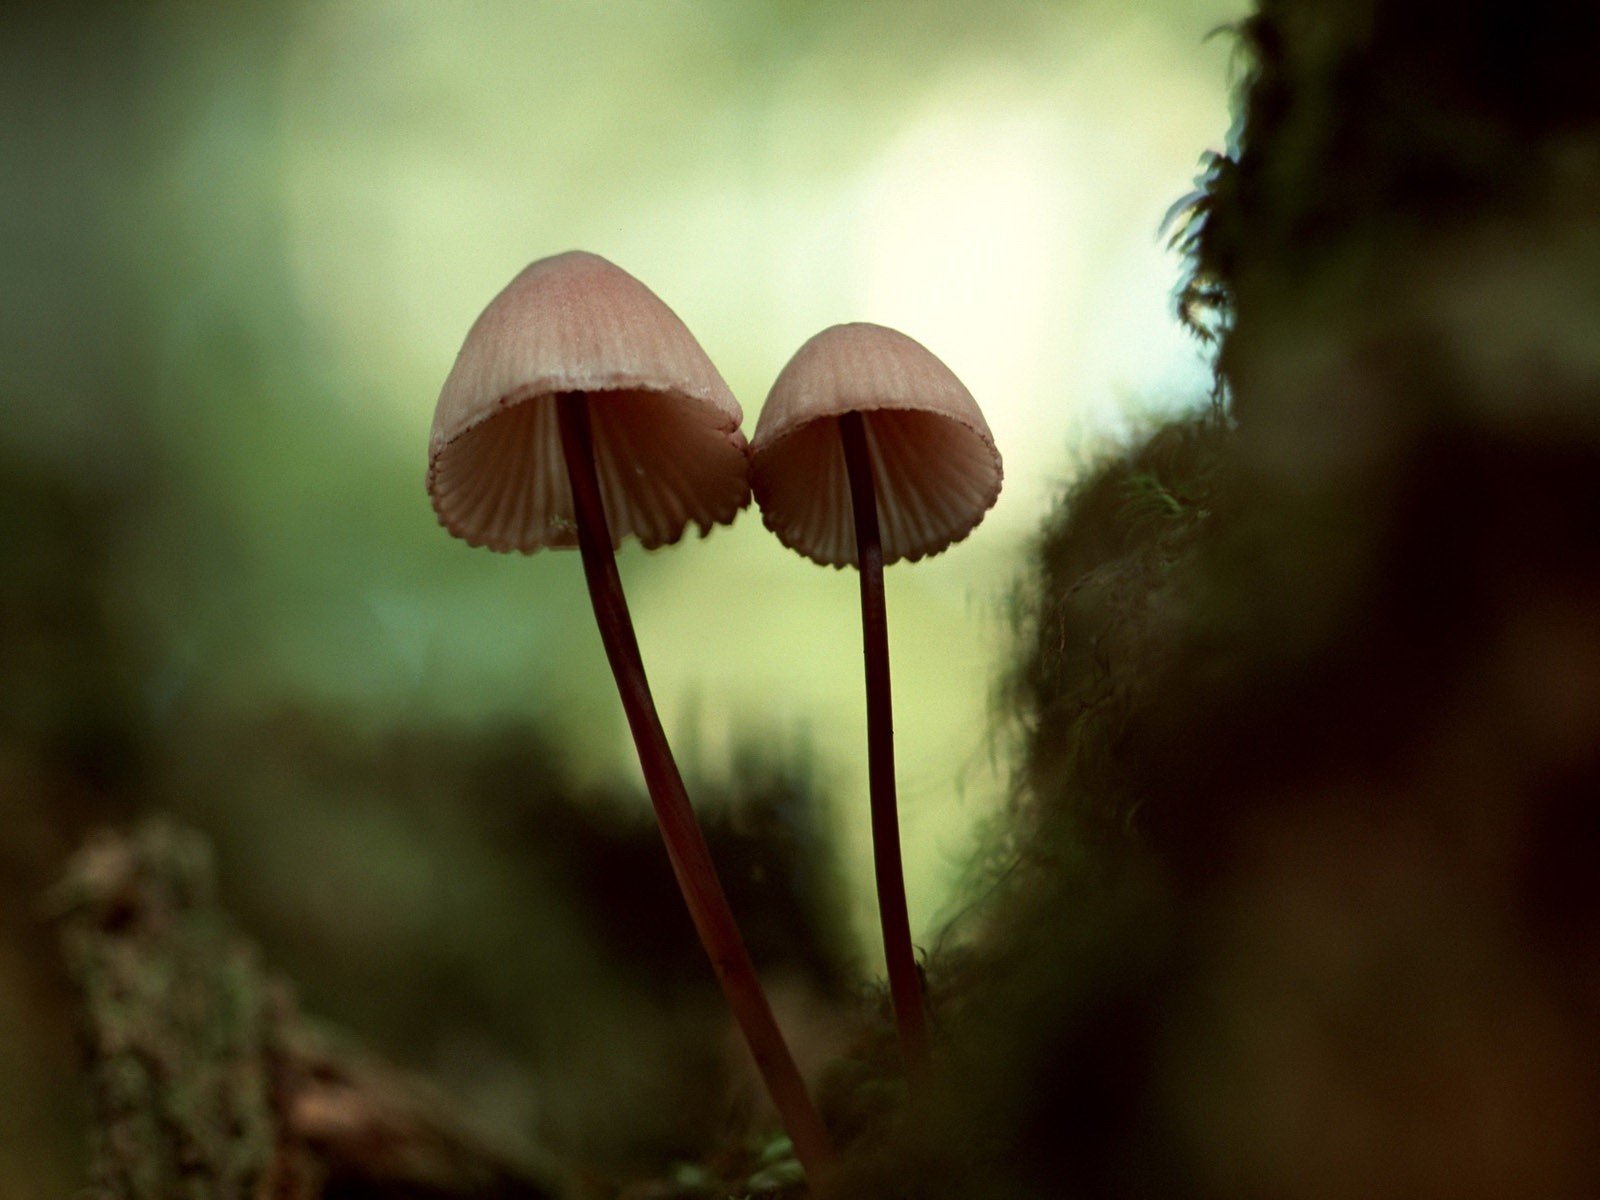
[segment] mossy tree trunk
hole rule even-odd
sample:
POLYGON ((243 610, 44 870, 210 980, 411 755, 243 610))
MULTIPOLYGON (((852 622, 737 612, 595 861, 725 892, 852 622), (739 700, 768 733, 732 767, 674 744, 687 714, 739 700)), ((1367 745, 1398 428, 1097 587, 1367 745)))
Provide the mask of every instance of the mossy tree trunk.
POLYGON ((1106 459, 1049 520, 1019 605, 1024 648, 1009 693, 1020 709, 1022 757, 1014 828, 999 849, 984 937, 943 981, 950 1069, 942 1104, 876 1161, 851 1160, 835 1196, 1359 1199, 1373 1196, 1534 1198, 1600 1195, 1600 803, 1600 6, 1540 0, 1262 0, 1238 31, 1248 61, 1234 143, 1214 156, 1178 227, 1193 268, 1182 311, 1218 350, 1218 403, 1106 459))

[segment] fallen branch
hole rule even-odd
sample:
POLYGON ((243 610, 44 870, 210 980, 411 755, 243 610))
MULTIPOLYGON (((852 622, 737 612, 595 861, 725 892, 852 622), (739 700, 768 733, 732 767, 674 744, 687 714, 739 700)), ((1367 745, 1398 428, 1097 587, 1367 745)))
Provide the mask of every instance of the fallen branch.
POLYGON ((164 821, 151 821, 129 835, 102 834, 80 851, 48 899, 80 997, 94 1106, 92 1178, 96 1196, 109 1200, 302 1200, 329 1195, 440 1200, 475 1196, 530 1200, 556 1195, 546 1176, 491 1144, 454 1114, 448 1100, 426 1084, 320 1031, 297 1014, 289 987, 263 970, 256 953, 217 905, 209 847, 202 836, 164 821))

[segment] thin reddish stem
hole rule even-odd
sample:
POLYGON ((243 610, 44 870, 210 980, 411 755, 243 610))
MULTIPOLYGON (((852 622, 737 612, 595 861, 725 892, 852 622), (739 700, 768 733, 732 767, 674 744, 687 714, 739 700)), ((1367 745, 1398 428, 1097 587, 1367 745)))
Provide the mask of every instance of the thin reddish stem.
POLYGON ((580 549, 593 608, 670 861, 696 929, 727 1000, 803 1167, 815 1182, 834 1158, 834 1150, 767 1000, 730 909, 655 708, 619 576, 597 476, 587 400, 583 393, 563 393, 556 397, 561 440, 572 488, 580 549))
POLYGON ((898 830, 889 655, 882 552, 873 472, 864 421, 860 413, 848 412, 839 419, 854 516, 860 582, 867 707, 871 828, 878 902, 892 1002, 902 1054, 909 1077, 916 1083, 926 1073, 929 1055, 929 1040, 920 979, 912 946, 898 830))

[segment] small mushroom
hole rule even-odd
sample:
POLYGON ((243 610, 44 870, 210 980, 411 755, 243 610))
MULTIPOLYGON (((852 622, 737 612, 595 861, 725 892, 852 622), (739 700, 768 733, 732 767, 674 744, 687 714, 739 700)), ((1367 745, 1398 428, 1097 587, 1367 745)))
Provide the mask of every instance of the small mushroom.
POLYGON ((529 265, 492 301, 470 330, 439 397, 430 442, 427 486, 441 525, 470 544, 503 551, 575 546, 580 549, 593 608, 676 879, 731 1009, 802 1163, 815 1179, 833 1156, 831 1144, 765 996, 727 902, 654 705, 613 554, 623 536, 637 536, 648 548, 676 542, 690 522, 705 531, 732 520, 749 499, 747 446, 740 430, 741 408, 696 340, 675 314, 643 284, 601 257, 574 251, 529 265))
POLYGON ((914 561, 939 552, 968 535, 998 498, 1002 480, 1002 461, 985 420, 968 390, 938 358, 911 337, 879 325, 855 323, 830 327, 807 341, 779 374, 761 413, 752 446, 754 492, 767 526, 788 546, 820 564, 859 568, 867 703, 870 800, 876 883, 891 997, 903 1057, 910 1075, 918 1078, 927 1067, 929 1035, 910 934, 896 811, 892 708, 883 567, 903 559, 914 561))

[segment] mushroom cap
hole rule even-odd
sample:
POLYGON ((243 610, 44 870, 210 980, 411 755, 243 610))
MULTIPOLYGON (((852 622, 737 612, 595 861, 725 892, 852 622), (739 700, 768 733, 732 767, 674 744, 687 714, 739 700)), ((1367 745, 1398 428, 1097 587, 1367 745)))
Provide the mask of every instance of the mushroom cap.
POLYGON ((869 323, 834 325, 811 338, 797 351, 776 380, 761 413, 751 447, 753 488, 766 525, 787 545, 824 566, 858 565, 851 497, 837 417, 851 411, 862 413, 873 469, 884 564, 936 554, 968 535, 998 499, 1003 475, 1002 460, 983 415, 967 389, 944 363, 919 343, 898 331, 869 323))
POLYGON ((740 407, 709 358, 677 315, 640 281, 598 255, 574 251, 533 262, 493 299, 471 328, 440 394, 430 436, 427 487, 439 521, 449 532, 475 546, 522 552, 577 545, 575 511, 558 428, 555 395, 567 392, 587 393, 599 482, 614 546, 632 534, 648 548, 676 542, 692 521, 704 536, 714 524, 731 522, 749 500, 748 461, 740 407))

